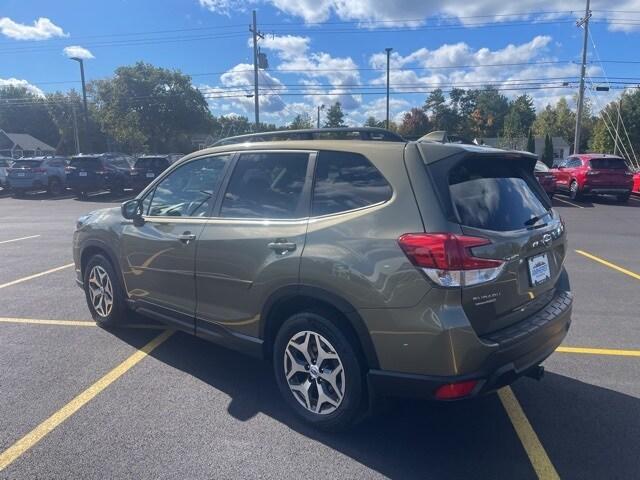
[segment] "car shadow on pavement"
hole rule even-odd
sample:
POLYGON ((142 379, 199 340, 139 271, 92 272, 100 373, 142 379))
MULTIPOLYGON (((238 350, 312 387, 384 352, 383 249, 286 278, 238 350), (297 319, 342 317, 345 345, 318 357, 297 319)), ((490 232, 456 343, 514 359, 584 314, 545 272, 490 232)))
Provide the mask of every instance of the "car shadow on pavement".
MULTIPOLYGON (((393 478, 535 478, 535 473, 501 403, 495 394, 469 401, 437 403, 416 400, 392 399, 377 413, 345 433, 326 433, 315 430, 299 420, 281 399, 269 364, 214 345, 186 334, 178 332, 167 342, 152 352, 153 357, 196 378, 230 397, 227 413, 237 419, 244 422, 259 414, 267 415, 297 432, 323 444, 384 475, 393 478)), ((524 378, 514 386, 514 390, 533 426, 562 478, 630 478, 636 476, 640 441, 640 400, 632 397, 549 372, 541 383, 524 378)), ((125 342, 126 337, 114 331, 125 342)))
POLYGON ((50 200, 56 201, 61 200, 69 199, 73 198, 73 194, 67 191, 58 195, 52 195, 46 191, 35 191, 31 192, 26 192, 17 196, 14 192, 8 192, 6 196, 10 196, 17 200, 37 201, 50 200))
POLYGON ((595 197, 591 200, 595 204, 610 205, 615 206, 636 208, 640 208, 640 197, 631 197, 627 202, 623 203, 617 201, 612 197, 601 196, 603 197, 595 197))

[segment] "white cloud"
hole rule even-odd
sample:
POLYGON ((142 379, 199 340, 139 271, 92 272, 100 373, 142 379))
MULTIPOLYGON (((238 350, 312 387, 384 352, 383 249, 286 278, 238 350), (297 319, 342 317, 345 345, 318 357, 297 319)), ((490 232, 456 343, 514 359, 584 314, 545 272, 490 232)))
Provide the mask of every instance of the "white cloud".
POLYGON ((8 86, 21 87, 25 88, 30 92, 38 96, 43 97, 45 96, 42 90, 23 79, 12 78, 4 79, 0 78, 0 89, 8 86))
POLYGON ((69 46, 62 49, 65 55, 70 58, 91 59, 95 58, 93 54, 87 49, 83 47, 79 46, 69 46))
POLYGON ((245 11, 247 5, 251 3, 256 3, 252 0, 198 0, 200 5, 205 8, 215 13, 229 16, 229 15, 235 11, 245 11))
POLYGON ((7 17, 0 17, 0 32, 7 37, 17 40, 45 40, 54 37, 65 37, 69 35, 64 32, 62 28, 54 24, 50 19, 43 17, 38 18, 32 25, 21 24, 14 21, 7 17))

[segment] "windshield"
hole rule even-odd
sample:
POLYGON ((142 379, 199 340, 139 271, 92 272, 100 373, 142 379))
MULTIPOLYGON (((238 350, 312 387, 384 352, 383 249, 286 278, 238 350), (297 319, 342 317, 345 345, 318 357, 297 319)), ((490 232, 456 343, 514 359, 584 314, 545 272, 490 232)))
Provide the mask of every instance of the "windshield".
POLYGON ((595 159, 590 159, 590 165, 592 169, 626 169, 627 167, 625 161, 621 158, 599 158, 595 159))
POLYGON ((536 192, 535 182, 520 163, 488 159, 475 159, 462 162, 451 170, 449 178, 449 188, 451 197, 461 225, 497 231, 510 231, 524 228, 531 225, 531 220, 541 218, 547 214, 547 208, 536 192))

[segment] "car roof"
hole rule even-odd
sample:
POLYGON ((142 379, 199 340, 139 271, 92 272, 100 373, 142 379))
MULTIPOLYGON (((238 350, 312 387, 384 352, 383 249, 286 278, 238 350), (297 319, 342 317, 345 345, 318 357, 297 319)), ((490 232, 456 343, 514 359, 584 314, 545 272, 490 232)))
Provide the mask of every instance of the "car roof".
POLYGON ((593 153, 588 153, 586 154, 575 154, 570 156, 573 157, 578 157, 584 159, 590 159, 609 158, 613 158, 625 160, 621 156, 609 154, 593 153))

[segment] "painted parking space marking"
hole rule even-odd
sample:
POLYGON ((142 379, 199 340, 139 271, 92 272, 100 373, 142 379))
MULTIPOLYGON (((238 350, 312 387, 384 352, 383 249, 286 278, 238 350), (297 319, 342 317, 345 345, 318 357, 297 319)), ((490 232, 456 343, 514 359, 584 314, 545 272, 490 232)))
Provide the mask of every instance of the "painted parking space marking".
POLYGON ((0 244, 5 244, 19 241, 36 238, 40 237, 42 235, 31 235, 33 236, 29 236, 12 239, 8 240, 0 241, 0 244))
POLYGON ((638 280, 640 280, 640 274, 633 272, 594 255, 582 250, 574 250, 579 254, 604 265, 612 269, 620 272, 638 280))
POLYGON ((593 355, 616 356, 636 357, 640 357, 640 350, 612 349, 595 348, 573 347, 558 347, 555 352, 566 353, 584 354, 593 355))
POLYGON ((498 391, 498 396, 514 428, 539 479, 559 479, 559 475, 550 460, 546 452, 511 388, 507 386, 498 391))
POLYGON ((585 207, 569 201, 560 198, 554 197, 554 200, 556 200, 575 207, 579 208, 584 209, 585 207))
POLYGON ((144 346, 138 350, 88 388, 82 392, 23 437, 0 454, 0 471, 2 471, 56 428, 128 371, 174 334, 172 330, 166 330, 157 336, 144 346))
POLYGON ((14 285, 34 279, 55 272, 72 267, 74 263, 69 264, 58 267, 42 272, 9 282, 8 283, 0 284, 0 289, 6 288, 14 285))
MULTIPOLYGON (((24 318, 4 317, 0 317, 0 323, 11 324, 40 325, 55 326, 88 327, 95 327, 98 325, 92 320, 58 320, 38 319, 24 318)), ((163 330, 167 327, 161 324, 146 324, 123 324, 118 326, 118 328, 135 329, 163 330)))

